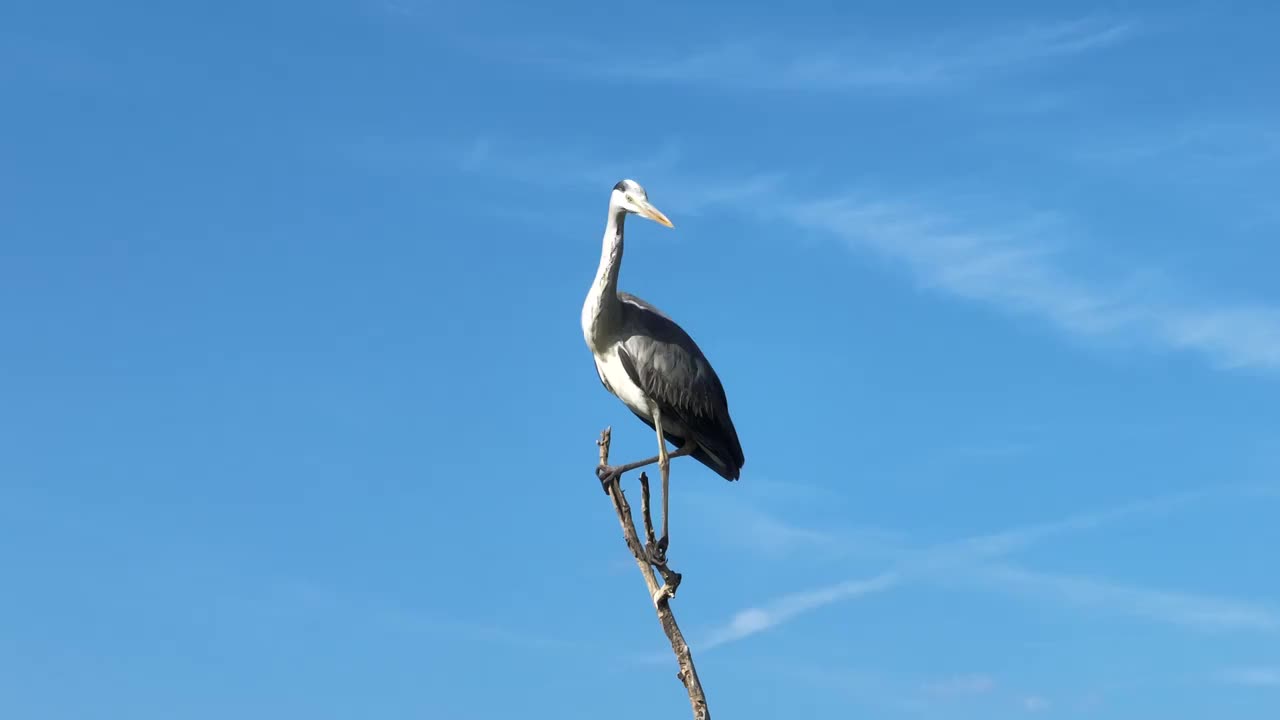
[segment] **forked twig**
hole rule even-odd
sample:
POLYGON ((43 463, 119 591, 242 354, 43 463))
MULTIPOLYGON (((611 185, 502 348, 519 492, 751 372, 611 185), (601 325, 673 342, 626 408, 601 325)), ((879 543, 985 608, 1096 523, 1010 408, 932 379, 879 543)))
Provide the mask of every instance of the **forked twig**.
POLYGON ((641 488, 641 505, 642 517, 646 538, 645 548, 647 559, 662 575, 665 587, 669 588, 669 596, 674 598, 682 578, 680 574, 669 569, 664 555, 658 550, 657 541, 650 510, 650 491, 649 480, 646 473, 642 471, 639 477, 641 488))
POLYGON ((656 536, 651 517, 650 508, 650 488, 647 473, 642 471, 639 477, 639 481, 641 486, 641 507, 646 539, 646 547, 651 546, 656 546, 656 536))

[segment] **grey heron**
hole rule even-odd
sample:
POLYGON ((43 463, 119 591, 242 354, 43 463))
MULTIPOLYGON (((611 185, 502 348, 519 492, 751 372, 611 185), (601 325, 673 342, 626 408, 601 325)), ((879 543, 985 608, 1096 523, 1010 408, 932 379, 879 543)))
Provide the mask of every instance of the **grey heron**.
POLYGON ((674 457, 691 456, 730 482, 738 479, 745 460, 720 379, 692 337, 666 314, 636 296, 617 290, 623 250, 624 219, 631 213, 673 228, 671 221, 648 200, 645 188, 628 178, 617 183, 612 190, 598 271, 582 308, 581 322, 586 344, 592 353, 601 384, 657 433, 658 455, 646 460, 597 470, 603 481, 632 469, 658 463, 662 482, 662 532, 654 557, 663 558, 669 543, 668 509, 669 461, 674 457), (679 448, 668 453, 666 441, 679 448))

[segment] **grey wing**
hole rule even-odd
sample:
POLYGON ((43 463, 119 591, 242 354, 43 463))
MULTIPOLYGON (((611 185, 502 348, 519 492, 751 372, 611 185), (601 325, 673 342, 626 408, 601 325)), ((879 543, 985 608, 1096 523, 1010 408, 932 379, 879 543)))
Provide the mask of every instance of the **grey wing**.
POLYGON ((619 348, 619 356, 629 376, 658 406, 663 415, 678 420, 706 452, 693 453, 695 457, 727 479, 736 480, 744 461, 742 449, 729 412, 725 391, 711 364, 691 337, 671 319, 651 305, 627 293, 619 293, 625 310, 624 326, 628 335, 619 348))

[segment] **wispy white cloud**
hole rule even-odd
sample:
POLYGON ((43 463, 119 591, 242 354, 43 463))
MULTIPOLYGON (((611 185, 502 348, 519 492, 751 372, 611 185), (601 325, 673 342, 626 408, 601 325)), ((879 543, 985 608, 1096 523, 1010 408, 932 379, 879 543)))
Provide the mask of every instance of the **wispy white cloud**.
POLYGON ((703 518, 702 526, 736 551, 747 550, 761 557, 777 559, 802 553, 808 558, 820 557, 829 560, 857 553, 866 556, 881 557, 904 545, 905 538, 902 533, 868 527, 842 528, 817 527, 796 522, 777 509, 786 499, 804 498, 808 502, 818 499, 830 500, 819 490, 806 490, 803 485, 793 489, 776 482, 768 484, 763 491, 753 485, 745 489, 743 494, 751 497, 728 497, 718 492, 705 491, 693 488, 682 499, 697 506, 703 518), (773 510, 763 510, 767 505, 773 510))
POLYGON ((1007 592, 1030 593, 1046 600, 1200 630, 1213 631, 1249 631, 1272 632, 1280 630, 1280 611, 1264 605, 1225 598, 1136 586, 1095 577, 1037 572, 1005 565, 976 567, 966 571, 966 581, 975 581, 1007 592))
MULTIPOLYGON (((877 711, 882 715, 895 717, 906 713, 922 717, 952 717, 961 705, 970 705, 970 711, 980 708, 989 716, 1005 715, 999 711, 1012 707, 1028 713, 1044 712, 1057 705, 1045 694, 1011 686, 1006 678, 983 672, 963 672, 922 680, 918 674, 889 671, 873 662, 871 667, 849 667, 828 661, 812 662, 796 657, 783 659, 768 656, 751 660, 761 673, 786 677, 807 686, 837 693, 858 704, 877 711)), ((1100 696, 1091 694, 1073 704, 1074 709, 1088 711, 1100 705, 1100 696)))
POLYGON ((991 675, 980 673, 971 673, 953 676, 929 682, 924 685, 922 689, 927 695, 947 697, 981 695, 988 694, 996 688, 996 681, 991 675))
POLYGON ((1230 668, 1223 671, 1219 674, 1221 680, 1229 684, 1251 687, 1272 688, 1280 688, 1280 665, 1273 666, 1259 666, 1230 668))
POLYGON ((1133 23, 1094 19, 1079 19, 965 33, 954 32, 923 38, 894 37, 892 44, 869 34, 861 38, 844 38, 840 50, 814 50, 810 44, 798 49, 795 43, 737 42, 713 44, 693 52, 662 57, 629 57, 624 60, 565 63, 566 67, 584 73, 639 82, 708 86, 742 90, 837 91, 861 90, 915 92, 955 88, 994 74, 1025 72, 1039 63, 1101 49, 1122 41, 1136 31, 1133 23))
POLYGON ((1049 709, 1051 704, 1048 699, 1038 695, 1030 695, 1023 698, 1020 703, 1023 709, 1031 713, 1035 713, 1042 712, 1049 709))
POLYGON ((803 613, 841 601, 883 591, 893 587, 899 582, 899 577, 890 571, 870 578, 850 580, 815 590, 788 594, 762 606, 748 608, 738 612, 723 626, 711 631, 699 647, 706 650, 753 635, 783 623, 803 613))
POLYGON ((1183 170, 1171 176, 1179 180, 1198 183, 1211 182, 1243 172, 1262 169, 1280 173, 1280 133, 1273 118, 1251 119, 1240 117, 1221 116, 1209 118, 1187 118, 1164 127, 1151 128, 1148 124, 1139 129, 1112 131, 1107 138, 1093 137, 1075 154, 1081 159, 1094 164, 1128 170, 1139 164, 1148 168, 1154 163, 1161 167, 1176 166, 1183 170))
MULTIPOLYGON (((842 540, 835 532, 805 527, 787 522, 772 514, 761 510, 747 503, 736 502, 731 499, 711 506, 708 501, 707 523, 720 532, 726 540, 741 548, 749 549, 764 555, 783 556, 799 551, 829 551, 838 549, 842 540)), ((689 498, 697 502, 702 502, 699 497, 689 498)))
POLYGON ((1074 514, 1058 520, 1029 525, 970 538, 953 543, 950 550, 938 551, 937 554, 953 557, 989 558, 1005 556, 1045 539, 1070 533, 1087 531, 1124 520, 1164 513, 1225 492, 1244 492, 1253 490, 1252 486, 1236 485, 1232 486, 1189 490, 1122 504, 1111 508, 1074 514))
POLYGON ((1071 245, 1065 238, 1072 233, 1063 222, 1047 215, 1018 221, 968 222, 926 206, 886 201, 851 193, 832 198, 794 203, 781 209, 780 215, 801 226, 831 234, 859 251, 868 251, 905 266, 921 285, 931 290, 982 303, 1008 313, 1039 318, 1071 336, 1126 342, 1139 341, 1154 346, 1199 352, 1223 368, 1280 369, 1280 308, 1262 305, 1246 306, 1185 300, 1186 293, 1157 286, 1152 273, 1140 271, 1109 281, 1075 271, 1062 248, 1071 245))
MULTIPOLYGON (((1220 224, 1243 231, 1272 230, 1280 223, 1273 190, 1280 178, 1280 117, 1219 109, 1214 115, 1172 119, 1156 125, 1144 120, 1140 126, 1118 128, 1088 134, 1086 139, 1069 141, 1074 148, 1065 150, 1067 159, 1089 171, 1122 179, 1136 179, 1162 202, 1168 202, 1168 192, 1183 192, 1197 203, 1220 207, 1220 224)), ((1065 152, 1055 145, 1047 148, 1057 156, 1065 152)))

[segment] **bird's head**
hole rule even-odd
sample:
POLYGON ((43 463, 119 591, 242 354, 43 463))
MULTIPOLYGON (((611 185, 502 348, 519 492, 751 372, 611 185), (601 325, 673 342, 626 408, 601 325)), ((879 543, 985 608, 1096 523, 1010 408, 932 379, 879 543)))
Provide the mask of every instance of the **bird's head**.
POLYGON ((614 187, 611 199, 611 205, 626 212, 636 214, 664 225, 669 228, 674 226, 668 218, 648 201, 645 189, 635 181, 629 179, 625 179, 618 182, 614 187))

